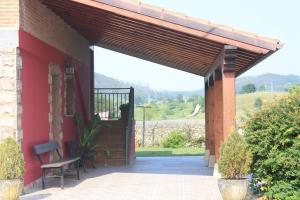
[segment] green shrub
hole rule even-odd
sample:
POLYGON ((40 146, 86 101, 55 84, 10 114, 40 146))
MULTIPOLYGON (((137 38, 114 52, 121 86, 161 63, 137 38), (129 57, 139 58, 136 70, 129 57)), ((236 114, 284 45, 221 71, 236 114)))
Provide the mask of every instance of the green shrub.
POLYGON ((205 137, 204 136, 200 136, 197 138, 186 138, 185 145, 185 147, 202 147, 205 141, 205 137))
POLYGON ((273 104, 266 105, 259 111, 253 114, 251 114, 244 127, 246 139, 253 154, 253 162, 251 168, 254 179, 254 183, 261 182, 266 183, 266 187, 262 188, 266 197, 273 199, 300 199, 300 88, 292 90, 292 91, 288 97, 282 99, 273 104))
POLYGON ((244 177, 248 173, 250 169, 250 165, 252 161, 252 156, 250 150, 249 150, 245 141, 244 137, 235 132, 228 137, 228 139, 221 145, 220 152, 220 158, 218 162, 218 164, 219 170, 222 176, 222 178, 231 179, 239 179, 244 177))
POLYGON ((14 139, 10 138, 6 138, 0 145, 0 180, 1 180, 22 179, 24 171, 24 163, 19 146, 14 139))
POLYGON ((184 147, 186 142, 186 138, 184 134, 183 134, 179 132, 175 131, 173 132, 165 138, 162 142, 163 147, 166 148, 179 148, 184 147))

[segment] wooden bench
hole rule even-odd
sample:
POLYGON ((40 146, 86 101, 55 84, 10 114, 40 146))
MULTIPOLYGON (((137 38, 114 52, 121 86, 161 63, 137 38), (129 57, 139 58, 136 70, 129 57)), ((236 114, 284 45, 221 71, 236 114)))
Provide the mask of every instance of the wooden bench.
POLYGON ((47 169, 60 169, 60 175, 53 176, 46 176, 49 177, 60 177, 61 181, 61 187, 63 190, 64 186, 64 166, 66 166, 72 164, 76 164, 77 176, 78 181, 80 179, 79 174, 79 163, 80 157, 76 157, 67 159, 63 159, 60 153, 59 152, 59 147, 58 143, 54 141, 51 141, 48 143, 36 145, 34 146, 34 150, 37 157, 41 164, 42 172, 42 188, 45 189, 45 182, 46 174, 45 174, 47 169), (46 153, 50 153, 51 152, 55 152, 58 154, 59 160, 49 163, 47 163, 43 162, 42 158, 41 154, 42 155, 46 153))

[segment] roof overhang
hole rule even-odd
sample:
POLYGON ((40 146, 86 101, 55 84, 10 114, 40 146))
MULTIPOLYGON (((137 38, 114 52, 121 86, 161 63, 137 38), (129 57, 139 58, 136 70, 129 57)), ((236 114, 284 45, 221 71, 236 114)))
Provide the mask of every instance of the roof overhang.
POLYGON ((197 19, 160 8, 141 3, 137 1, 121 0, 40 0, 47 6, 79 32, 94 45, 160 64, 173 68, 199 75, 204 76, 208 73, 215 60, 226 45, 238 47, 235 72, 237 76, 268 56, 279 49, 282 45, 278 40, 262 37, 255 34, 239 31, 232 28, 210 23, 209 21, 197 19))

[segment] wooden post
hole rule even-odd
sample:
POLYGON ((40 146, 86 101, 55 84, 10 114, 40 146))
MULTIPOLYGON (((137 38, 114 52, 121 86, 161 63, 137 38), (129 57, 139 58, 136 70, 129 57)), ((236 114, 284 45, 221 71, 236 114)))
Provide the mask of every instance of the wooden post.
POLYGON ((208 103, 209 100, 208 97, 208 90, 209 84, 208 86, 208 81, 204 81, 205 89, 205 95, 204 93, 205 97, 205 159, 208 160, 210 155, 210 153, 209 149, 210 149, 209 145, 210 141, 209 136, 210 136, 209 131, 209 111, 210 113, 208 103))
POLYGON ((223 50, 218 57, 207 74, 205 78, 205 85, 206 115, 205 113, 206 121, 206 135, 208 139, 209 153, 210 153, 209 160, 209 166, 214 166, 215 160, 219 159, 219 154, 220 146, 235 128, 235 117, 236 113, 235 108, 235 78, 236 56, 236 52, 237 48, 229 45, 225 45, 223 50))
POLYGON ((215 70, 214 75, 214 100, 215 109, 214 110, 214 123, 215 143, 215 150, 216 160, 220 159, 219 158, 219 150, 221 142, 223 139, 223 132, 222 134, 223 128, 222 129, 223 123, 223 90, 222 77, 222 73, 220 68, 219 68, 215 70))
POLYGON ((93 47, 90 47, 90 76, 90 118, 92 118, 94 116, 95 112, 95 107, 94 103, 95 99, 94 92, 94 51, 93 47))
POLYGON ((145 145, 145 107, 143 107, 143 125, 142 140, 142 147, 146 146, 145 145))
POLYGON ((208 121, 209 147, 210 156, 209 157, 209 167, 213 167, 215 162, 215 141, 214 122, 214 109, 215 111, 214 104, 214 94, 215 96, 214 87, 214 81, 212 75, 208 80, 208 106, 209 108, 208 121))

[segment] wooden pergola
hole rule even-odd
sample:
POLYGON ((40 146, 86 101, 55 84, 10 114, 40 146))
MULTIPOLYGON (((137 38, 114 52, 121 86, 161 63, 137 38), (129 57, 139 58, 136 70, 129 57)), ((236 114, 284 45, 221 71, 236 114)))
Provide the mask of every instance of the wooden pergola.
POLYGON ((212 164, 219 158, 219 146, 235 127, 235 78, 278 50, 282 45, 280 41, 237 30, 226 26, 215 24, 205 20, 198 19, 174 12, 142 3, 137 1, 120 0, 40 0, 47 6, 87 39, 94 45, 146 60, 205 77, 206 147, 212 164))

